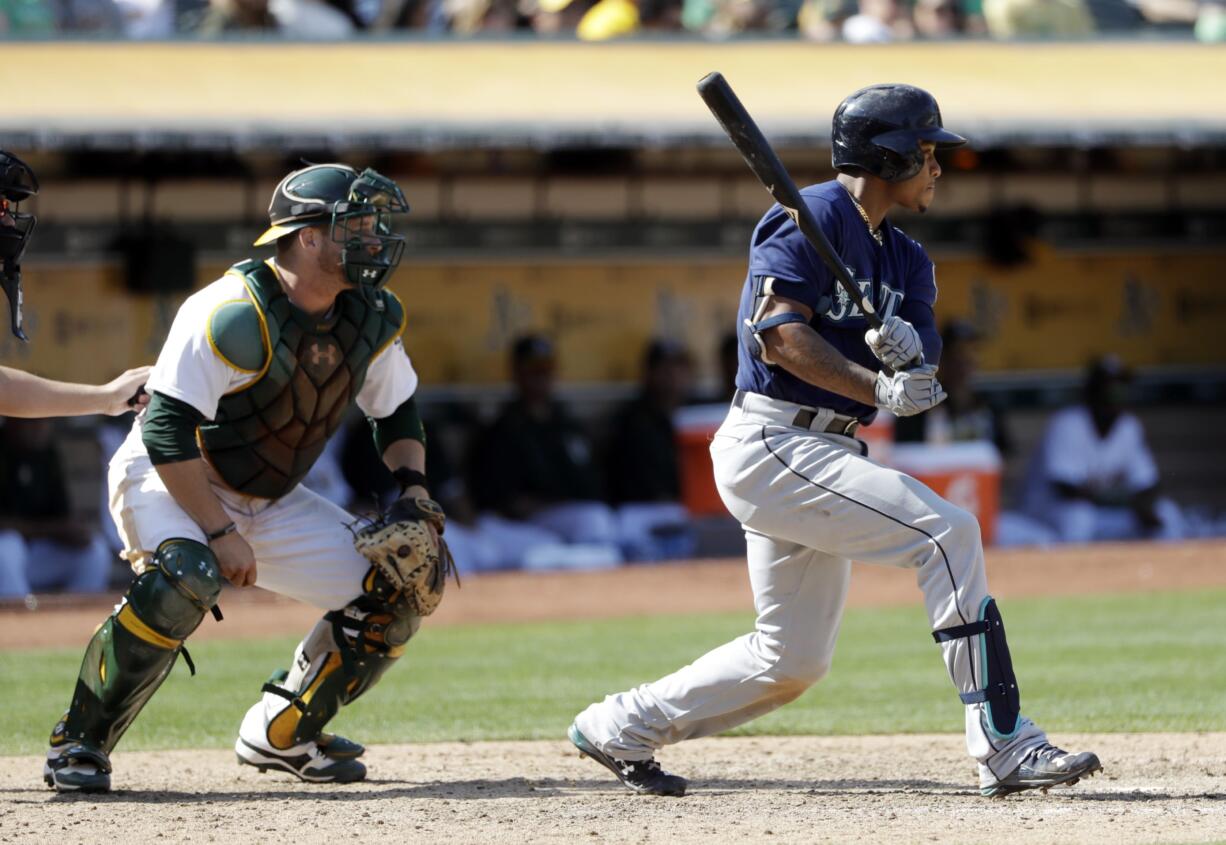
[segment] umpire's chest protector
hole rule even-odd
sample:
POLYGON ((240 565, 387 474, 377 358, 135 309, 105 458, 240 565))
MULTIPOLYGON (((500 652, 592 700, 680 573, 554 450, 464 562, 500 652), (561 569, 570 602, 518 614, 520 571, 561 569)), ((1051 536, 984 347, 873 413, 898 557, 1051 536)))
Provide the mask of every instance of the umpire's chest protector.
POLYGON ((338 429, 364 382, 369 364, 403 330, 405 315, 400 301, 388 291, 375 294, 382 309, 367 302, 356 290, 340 294, 329 317, 316 320, 291 305, 270 265, 249 260, 235 265, 228 273, 243 277, 248 298, 224 303, 209 316, 208 337, 214 351, 235 369, 256 374, 255 380, 221 398, 215 420, 201 425, 198 435, 206 457, 228 486, 247 495, 278 499, 292 490, 306 475, 323 450, 329 437, 338 429))

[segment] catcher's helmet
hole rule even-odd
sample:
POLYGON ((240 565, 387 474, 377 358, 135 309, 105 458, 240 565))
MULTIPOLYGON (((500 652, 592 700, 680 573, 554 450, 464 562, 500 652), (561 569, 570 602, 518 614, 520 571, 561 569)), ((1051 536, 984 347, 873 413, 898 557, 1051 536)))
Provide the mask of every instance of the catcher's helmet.
POLYGON ((347 164, 314 164, 289 174, 275 187, 269 208, 270 227, 254 242, 257 246, 271 243, 299 229, 313 225, 327 225, 332 240, 343 245, 342 262, 349 281, 364 292, 381 288, 399 262, 404 248, 404 237, 392 231, 390 218, 392 214, 408 213, 409 207, 400 188, 391 180, 369 168, 359 173, 347 164), (373 228, 363 228, 362 220, 373 216, 373 228))
POLYGON ((22 299, 20 261, 36 225, 36 215, 19 211, 19 204, 38 193, 38 182, 31 168, 16 156, 0 149, 0 281, 10 306, 11 328, 15 336, 24 341, 28 340, 22 328, 22 299))
POLYGON ((917 87, 900 84, 882 84, 860 89, 843 100, 834 113, 832 132, 832 161, 836 170, 857 175, 861 171, 891 182, 903 181, 917 174, 923 166, 924 155, 918 146, 921 141, 932 141, 940 148, 954 147, 966 143, 966 139, 943 128, 939 107, 932 95, 917 87))

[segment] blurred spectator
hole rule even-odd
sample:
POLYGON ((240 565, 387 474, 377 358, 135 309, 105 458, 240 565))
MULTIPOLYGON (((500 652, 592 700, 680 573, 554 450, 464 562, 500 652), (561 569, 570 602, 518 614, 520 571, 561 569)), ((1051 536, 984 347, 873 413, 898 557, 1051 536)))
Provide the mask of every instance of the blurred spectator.
POLYGON ((1074 542, 1144 538, 1176 539, 1182 534, 1182 518, 1175 504, 1158 496, 1159 474, 1139 420, 1124 409, 1131 375, 1115 356, 1107 356, 1092 362, 1085 379, 1083 404, 1061 410, 1053 416, 1029 468, 1023 505, 1029 514, 1053 529, 1059 541, 1074 542))
POLYGON ((730 404, 736 391, 735 382, 739 364, 738 357, 739 341, 736 332, 729 332, 723 336, 714 352, 715 381, 707 385, 697 392, 691 391, 684 401, 688 404, 730 404))
POLYGON ((539 35, 552 35, 573 33, 577 30, 579 23, 592 5, 591 0, 520 0, 520 10, 528 19, 532 30, 539 35))
POLYGON ((0 35, 37 36, 49 35, 57 30, 56 15, 49 0, 0 0, 0 35))
POLYGON ((923 414, 899 418, 894 422, 895 440, 899 442, 925 442, 935 444, 964 441, 988 441, 993 443, 1004 457, 1012 453, 1012 444, 1002 414, 974 390, 974 379, 977 374, 979 333, 972 324, 963 320, 953 320, 946 325, 942 333, 942 350, 938 376, 948 395, 945 402, 923 414))
POLYGON ((57 27, 60 31, 68 33, 89 33, 99 35, 119 35, 124 33, 123 18, 119 8, 113 0, 54 0, 57 27))
POLYGON ((960 0, 916 0, 912 12, 915 31, 919 37, 927 39, 943 39, 955 37, 966 31, 966 14, 960 0))
POLYGON ((30 593, 64 589, 71 592, 101 592, 107 589, 113 557, 94 520, 85 521, 72 512, 64 465, 54 438, 55 424, 51 419, 7 419, 0 431, 0 597, 20 597, 30 593))
POLYGON ((511 350, 511 369, 516 392, 490 427, 479 438, 472 455, 469 489, 480 512, 478 527, 496 537, 510 564, 534 567, 606 565, 620 561, 615 514, 603 501, 589 440, 579 425, 554 396, 556 361, 552 344, 541 336, 529 335, 517 339, 511 350))
POLYGON ((813 41, 832 41, 841 37, 842 28, 845 21, 858 11, 854 0, 804 0, 797 17, 797 26, 803 37, 813 41))
POLYGON ((1205 2, 1200 5, 1194 29, 1195 36, 1198 40, 1204 42, 1221 42, 1226 41, 1226 4, 1219 2, 1205 2))
POLYGON ((850 17, 843 23, 842 32, 843 39, 850 43, 882 43, 900 40, 908 40, 913 37, 914 31, 907 11, 899 0, 859 0, 859 12, 850 17))
POLYGON ((655 31, 675 31, 681 28, 681 9, 680 0, 597 0, 580 18, 575 28, 576 35, 582 40, 597 41, 655 31))
POLYGON ((1077 38, 1091 36, 1095 30, 1094 19, 1085 0, 984 0, 983 10, 989 34, 994 38, 1002 39, 1023 38, 1077 38))
POLYGON ((249 32, 275 32, 280 28, 269 8, 268 0, 209 0, 208 5, 185 14, 183 20, 183 29, 189 33, 205 37, 215 37, 230 33, 249 32))
POLYGON ((744 32, 783 32, 795 28, 803 0, 715 0, 683 0, 679 22, 685 29, 718 38, 722 38, 744 32))
POLYGON ((720 382, 720 392, 718 396, 719 401, 731 402, 736 392, 736 378, 739 367, 739 339, 736 333, 729 333, 722 339, 718 352, 718 367, 720 382))
POLYGON ((169 39, 176 34, 176 3, 172 0, 115 0, 122 21, 123 33, 126 37, 134 39, 169 39))
POLYGON ((357 30, 360 19, 355 6, 345 0, 332 3, 321 0, 209 0, 207 7, 183 13, 180 24, 185 30, 204 37, 214 37, 236 33, 275 34, 296 39, 332 39, 349 37, 357 30))
POLYGON ((518 3, 514 0, 439 0, 441 14, 451 32, 463 35, 473 34, 478 32, 487 33, 511 32, 519 28, 521 18, 518 3))
POLYGON ((631 35, 639 31, 641 22, 638 6, 633 0, 599 0, 588 11, 578 23, 576 33, 579 38, 586 41, 596 41, 631 35))
POLYGON ((607 472, 610 500, 617 507, 621 540, 630 558, 641 560, 677 559, 690 556, 694 545, 687 512, 681 504, 680 465, 673 415, 687 397, 691 380, 692 364, 688 351, 674 341, 656 340, 649 344, 644 356, 641 388, 638 396, 619 409, 613 422, 607 458, 607 472))

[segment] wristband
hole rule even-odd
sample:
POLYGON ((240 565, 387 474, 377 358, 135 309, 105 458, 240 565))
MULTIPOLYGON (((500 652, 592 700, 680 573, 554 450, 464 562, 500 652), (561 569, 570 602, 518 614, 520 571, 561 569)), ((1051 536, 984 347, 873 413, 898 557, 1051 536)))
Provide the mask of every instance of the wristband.
POLYGON ((420 486, 424 488, 428 488, 428 480, 425 473, 405 467, 401 467, 394 471, 392 475, 399 485, 402 496, 408 488, 415 486, 420 486))
POLYGON ((213 532, 206 534, 206 541, 210 543, 227 535, 236 531, 237 529, 236 524, 232 521, 225 526, 213 532))

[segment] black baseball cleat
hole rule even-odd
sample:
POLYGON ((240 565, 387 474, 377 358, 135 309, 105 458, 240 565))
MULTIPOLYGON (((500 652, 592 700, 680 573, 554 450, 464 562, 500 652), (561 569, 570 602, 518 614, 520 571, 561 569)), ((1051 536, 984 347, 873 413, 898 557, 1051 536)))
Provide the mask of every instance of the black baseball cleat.
POLYGON ((1011 774, 991 785, 981 787, 981 795, 998 798, 1019 792, 1036 789, 1046 793, 1050 787, 1063 784, 1070 786, 1076 784, 1082 776, 1092 776, 1103 768, 1097 756, 1093 752, 1069 753, 1049 743, 1043 743, 1030 751, 1020 764, 1011 774))
POLYGON ((685 778, 664 771, 654 758, 638 761, 630 761, 614 758, 602 752, 581 733, 574 723, 568 728, 568 737, 580 752, 580 757, 589 757, 612 771, 627 788, 638 794, 670 796, 684 796, 688 784, 685 778))
POLYGON ((44 782, 59 792, 106 793, 111 789, 111 765, 107 756, 102 750, 83 743, 62 742, 49 748, 43 770, 44 782))

